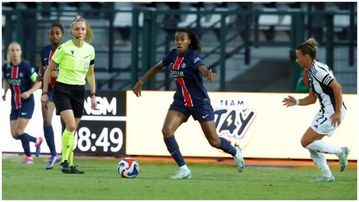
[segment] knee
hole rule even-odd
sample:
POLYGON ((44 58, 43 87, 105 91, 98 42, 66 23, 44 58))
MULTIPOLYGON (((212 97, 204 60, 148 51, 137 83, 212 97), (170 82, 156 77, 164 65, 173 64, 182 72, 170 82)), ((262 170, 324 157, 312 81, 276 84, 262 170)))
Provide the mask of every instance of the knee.
POLYGON ((15 138, 16 139, 24 133, 24 130, 22 129, 15 129, 15 130, 12 134, 13 138, 15 138))
POLYGON ((309 146, 310 142, 302 138, 301 141, 301 143, 302 147, 306 148, 308 144, 309 146))
POLYGON ((76 131, 77 127, 76 128, 76 124, 70 124, 66 126, 66 129, 71 132, 72 132, 76 131))
POLYGON ((18 135, 14 132, 10 134, 12 135, 12 137, 16 140, 18 140, 20 135, 18 135))
POLYGON ((171 128, 167 127, 163 127, 162 129, 162 133, 165 138, 170 137, 172 134, 173 136, 173 130, 171 128))

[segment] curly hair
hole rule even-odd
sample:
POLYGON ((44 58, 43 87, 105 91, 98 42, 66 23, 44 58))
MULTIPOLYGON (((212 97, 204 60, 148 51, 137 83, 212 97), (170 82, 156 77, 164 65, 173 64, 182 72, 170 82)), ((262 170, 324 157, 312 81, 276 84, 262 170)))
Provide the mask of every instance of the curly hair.
POLYGON ((191 41, 191 45, 190 43, 189 47, 190 48, 199 52, 200 53, 202 49, 201 47, 201 43, 199 37, 195 32, 188 29, 179 29, 175 31, 177 32, 176 33, 182 32, 187 33, 188 36, 191 41))
POLYGON ((51 30, 53 27, 58 27, 64 35, 64 28, 63 24, 58 21, 57 21, 53 23, 52 23, 50 27, 51 30))

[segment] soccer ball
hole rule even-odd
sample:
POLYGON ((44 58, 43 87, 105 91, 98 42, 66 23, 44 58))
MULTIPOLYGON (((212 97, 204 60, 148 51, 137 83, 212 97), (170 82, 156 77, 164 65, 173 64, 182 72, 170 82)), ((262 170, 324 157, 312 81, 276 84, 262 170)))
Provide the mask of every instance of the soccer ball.
POLYGON ((118 164, 117 168, 118 172, 121 176, 121 177, 126 178, 135 178, 139 173, 139 164, 135 159, 131 158, 123 158, 118 164))

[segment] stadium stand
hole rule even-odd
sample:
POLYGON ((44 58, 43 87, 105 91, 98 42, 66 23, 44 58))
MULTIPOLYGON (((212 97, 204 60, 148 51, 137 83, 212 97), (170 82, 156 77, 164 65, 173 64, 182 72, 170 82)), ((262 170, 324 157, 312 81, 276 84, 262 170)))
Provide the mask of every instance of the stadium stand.
MULTIPOLYGON (((316 14, 317 11, 323 12, 330 11, 334 13, 334 53, 333 64, 335 73, 339 80, 343 82, 343 92, 356 92, 356 64, 356 30, 357 25, 356 16, 356 2, 297 2, 293 3, 285 2, 268 3, 264 2, 229 2, 221 3, 211 2, 189 3, 162 2, 148 3, 122 2, 40 2, 36 3, 18 2, 3 2, 2 6, 3 50, 10 41, 15 40, 23 34, 13 34, 11 30, 17 31, 14 25, 17 18, 15 10, 22 9, 25 13, 27 9, 42 9, 32 19, 36 25, 36 32, 34 42, 37 46, 25 46, 26 53, 25 57, 35 64, 39 61, 38 54, 42 46, 47 43, 46 34, 48 25, 55 20, 61 20, 67 31, 74 14, 85 14, 93 27, 95 37, 94 44, 96 48, 96 71, 99 85, 101 89, 114 89, 118 90, 131 88, 131 52, 134 48, 131 43, 132 15, 130 11, 134 8, 139 9, 139 33, 138 60, 139 68, 137 72, 141 73, 142 68, 142 57, 150 51, 142 50, 143 21, 144 22, 143 10, 151 8, 156 15, 154 19, 157 27, 156 34, 155 60, 161 59, 167 48, 174 45, 171 33, 177 28, 191 27, 199 32, 202 42, 204 59, 209 66, 218 65, 221 57, 226 59, 225 80, 226 84, 240 82, 239 77, 252 69, 266 68, 264 61, 274 57, 275 61, 288 61, 292 37, 292 28, 293 20, 291 14, 279 14, 275 12, 296 12, 301 11, 310 13, 305 19, 305 37, 314 36, 318 40, 322 47, 326 47, 326 36, 325 17, 316 14), (225 56, 220 55, 220 22, 222 12, 228 12, 225 22, 226 35, 225 50, 225 56), (244 16, 241 11, 251 11, 258 10, 262 12, 259 16, 244 16), (188 13, 174 14, 157 11, 167 11, 171 9, 179 9, 192 12, 188 13), (354 29, 350 27, 351 18, 348 12, 354 12, 354 29), (202 14, 203 11, 215 11, 211 14, 202 14), (89 9, 98 12, 84 12, 83 9, 89 9), (108 9, 110 14, 106 14, 100 9, 108 9), (114 21, 112 26, 111 24, 110 17, 114 21), (273 49, 277 50, 273 56, 273 49), (355 36, 351 41, 350 36, 355 36), (108 29, 113 26, 113 30, 108 29)), ((165 85, 165 75, 160 73, 156 79, 157 83, 153 88, 164 89, 172 88, 165 85)), ((276 91, 278 86, 269 84, 265 86, 257 86, 258 91, 276 91)), ((207 84, 210 90, 220 90, 220 81, 207 84)), ((283 80, 282 84, 288 83, 285 75, 281 78, 272 78, 273 82, 283 80)), ((325 48, 319 54, 321 60, 327 60, 325 48)), ((278 62, 284 69, 290 67, 284 62, 278 62)), ((24 26, 29 24, 30 18, 23 21, 24 26)), ((217 79, 222 76, 219 70, 217 79)), ((238 90, 246 90, 241 88, 238 85, 238 90)), ((65 41, 70 36, 65 35, 65 41)), ((252 83, 256 83, 254 77, 252 83)))

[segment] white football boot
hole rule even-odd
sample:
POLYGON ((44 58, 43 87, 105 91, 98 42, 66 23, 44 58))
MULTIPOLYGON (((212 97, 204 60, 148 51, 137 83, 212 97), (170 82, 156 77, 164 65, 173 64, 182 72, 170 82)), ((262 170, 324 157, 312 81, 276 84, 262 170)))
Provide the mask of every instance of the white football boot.
POLYGON ((241 153, 240 147, 236 146, 235 149, 236 147, 236 151, 237 151, 235 156, 233 157, 235 161, 237 170, 240 172, 242 172, 245 167, 245 163, 243 157, 241 153))
POLYGON ((335 180, 334 176, 327 177, 325 176, 321 176, 321 177, 311 181, 312 182, 335 182, 335 180))
POLYGON ((190 170, 188 169, 179 169, 175 175, 170 178, 173 179, 191 179, 192 175, 190 170))
POLYGON ((348 164, 348 159, 349 149, 346 147, 341 147, 342 153, 339 157, 340 168, 340 172, 343 172, 346 168, 348 164))

